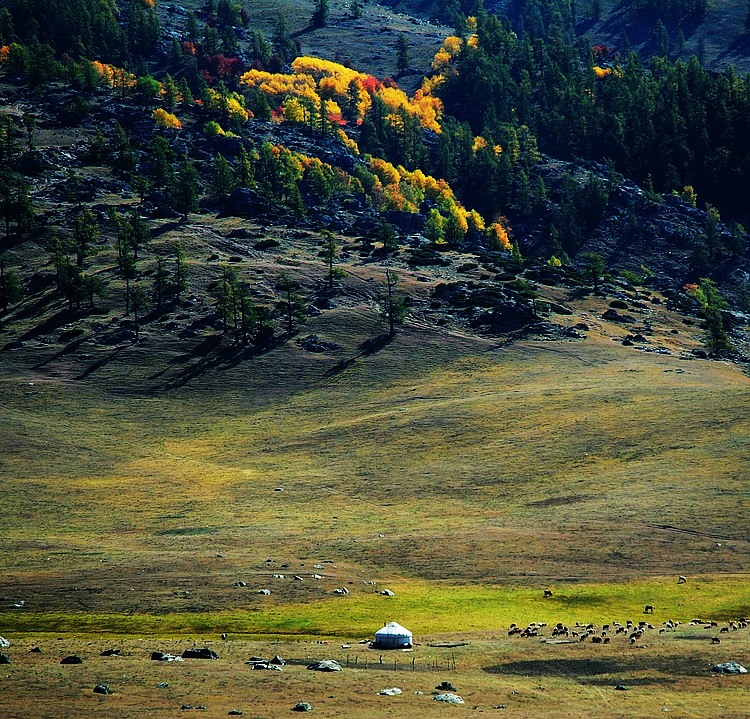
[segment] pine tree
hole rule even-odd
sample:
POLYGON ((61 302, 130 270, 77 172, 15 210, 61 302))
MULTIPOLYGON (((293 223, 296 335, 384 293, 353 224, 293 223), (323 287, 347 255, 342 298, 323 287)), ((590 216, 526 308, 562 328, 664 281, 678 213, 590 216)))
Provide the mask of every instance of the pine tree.
POLYGON ((409 67, 410 62, 409 49, 409 44, 408 39, 404 33, 399 33, 397 39, 396 48, 397 54, 396 65, 398 73, 401 74, 405 72, 409 67))
POLYGON ((394 289, 398 282, 398 276, 391 269, 387 268, 385 273, 386 287, 386 294, 383 298, 382 314, 388 323, 389 329, 388 337, 395 337, 395 329, 396 325, 402 323, 408 313, 408 309, 403 299, 395 296, 394 289))
POLYGON ((278 292, 282 295, 282 302, 287 324, 287 332, 292 333, 296 322, 303 320, 305 306, 301 297, 298 293, 300 286, 299 282, 293 279, 286 273, 283 272, 278 275, 275 287, 278 292))
POLYGON ((9 305, 16 304, 22 297, 21 286, 17 275, 14 271, 6 270, 4 257, 0 257, 0 315, 7 315, 9 305))
POLYGON ((219 153, 214 159, 210 188, 210 195, 214 200, 219 200, 225 197, 231 193, 235 185, 234 172, 228 160, 219 153))
POLYGON ((311 18, 311 25, 317 28, 324 27, 328 21, 330 8, 328 0, 315 0, 314 8, 315 8, 311 18))
POLYGON ((100 230, 99 225, 93 212, 87 208, 83 208, 78 211, 74 220, 74 227, 73 236, 76 255, 76 266, 80 268, 83 264, 85 258, 95 253, 96 249, 94 246, 100 235, 100 230))
POLYGON ((200 182, 197 170, 191 161, 187 158, 182 161, 179 167, 177 176, 173 187, 172 194, 175 207, 182 215, 183 221, 187 220, 188 214, 198 209, 198 195, 200 186, 200 182))

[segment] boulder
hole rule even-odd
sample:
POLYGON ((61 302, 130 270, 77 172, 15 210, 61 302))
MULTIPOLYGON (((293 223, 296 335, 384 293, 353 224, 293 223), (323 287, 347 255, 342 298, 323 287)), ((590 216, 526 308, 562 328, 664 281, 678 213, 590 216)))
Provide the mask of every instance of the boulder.
POLYGON ((250 218, 265 213, 268 204, 257 191, 244 188, 236 188, 228 197, 223 200, 223 206, 220 210, 217 216, 220 218, 227 217, 239 217, 250 218))
POLYGON ((10 646, 10 642, 6 639, 4 637, 0 636, 0 648, 6 648, 10 646))
POLYGON ((292 707, 292 711, 303 712, 309 712, 313 711, 312 705, 308 702, 301 701, 303 702, 299 702, 292 707))
POLYGON ((380 690, 379 695, 392 696, 396 696, 402 694, 402 690, 397 687, 391 687, 393 688, 388 688, 380 690))
POLYGON ((83 664, 83 659, 76 655, 70 655, 63 658, 60 662, 60 664, 83 664))
POLYGON ((286 665, 286 661, 277 654, 269 661, 269 664, 278 665, 278 666, 282 666, 286 665))
POLYGON ((745 674, 749 672, 745 667, 736 662, 727 662, 718 664, 712 667, 712 671, 715 672, 731 674, 745 674))
POLYGON ((439 691, 454 692, 458 691, 451 683, 447 681, 443 681, 434 688, 439 691))
POLYGON ((615 309, 609 308, 602 314, 602 318, 611 321, 622 323, 635 323, 636 319, 630 315, 618 313, 615 309))
POLYGON ((464 704, 464 700, 458 695, 453 693, 441 693, 434 696, 434 700, 447 703, 454 704, 464 704))
POLYGON ((342 668, 338 662, 334 660, 322 660, 314 662, 307 666, 308 670, 327 672, 337 672, 342 671, 342 668))
POLYGON ((181 655, 183 659, 218 659, 219 655, 210 648, 205 647, 203 648, 198 648, 186 649, 181 655))

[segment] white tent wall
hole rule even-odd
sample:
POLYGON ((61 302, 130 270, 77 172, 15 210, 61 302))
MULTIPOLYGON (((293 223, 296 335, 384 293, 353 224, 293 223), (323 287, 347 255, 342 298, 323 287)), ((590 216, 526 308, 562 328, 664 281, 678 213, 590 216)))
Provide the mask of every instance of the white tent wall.
POLYGON ((394 648, 411 647, 413 643, 413 633, 396 622, 391 622, 375 633, 375 639, 374 646, 381 648, 394 648))

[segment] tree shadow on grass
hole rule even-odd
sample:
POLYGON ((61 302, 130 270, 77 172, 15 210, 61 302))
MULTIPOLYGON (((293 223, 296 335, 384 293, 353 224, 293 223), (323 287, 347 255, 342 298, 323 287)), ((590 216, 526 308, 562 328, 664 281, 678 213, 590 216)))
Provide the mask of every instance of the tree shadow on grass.
MULTIPOLYGON (((297 334, 297 331, 284 333, 273 338, 261 346, 246 345, 239 343, 229 345, 223 344, 224 335, 213 335, 207 338, 187 354, 169 361, 172 365, 185 364, 171 379, 167 380, 157 389, 168 390, 179 388, 200 377, 210 373, 230 370, 243 362, 268 353, 285 343, 297 334)), ((148 379, 155 379, 166 374, 166 369, 153 375, 148 379)))
MULTIPOLYGON (((10 343, 5 345, 0 351, 13 348, 18 342, 22 342, 30 340, 42 335, 50 334, 61 327, 72 322, 86 315, 80 312, 71 312, 67 308, 59 311, 44 321, 28 330, 10 343)), ((40 302, 40 307, 45 303, 40 302)), ((33 313, 33 310, 28 311, 33 313)))
POLYGON ((370 356, 383 349, 391 343, 395 336, 388 333, 384 333, 376 337, 364 341, 358 347, 359 352, 351 358, 342 361, 336 364, 325 373, 324 378, 330 378, 336 376, 350 367, 360 358, 370 356))

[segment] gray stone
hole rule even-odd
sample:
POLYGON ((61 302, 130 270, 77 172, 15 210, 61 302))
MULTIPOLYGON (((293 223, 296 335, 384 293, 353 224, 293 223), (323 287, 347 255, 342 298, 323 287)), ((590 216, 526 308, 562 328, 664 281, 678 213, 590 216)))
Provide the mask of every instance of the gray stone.
POLYGON ((303 712, 309 712, 313 711, 312 705, 308 702, 301 701, 303 702, 299 702, 292 707, 292 711, 303 712))
POLYGON ((447 703, 456 704, 465 704, 464 700, 456 694, 452 693, 442 693, 434 696, 434 700, 447 703))
POLYGON ((323 660, 314 662, 307 666, 308 670, 327 672, 334 672, 343 671, 341 666, 336 660, 323 660))
POLYGON ((98 684, 94 687, 93 692, 98 694, 109 695, 113 693, 108 685, 102 684, 98 684))
POLYGON ((402 690, 397 687, 391 687, 393 688, 388 688, 380 690, 379 694, 387 696, 396 696, 402 694, 402 690))
POLYGON ((743 666, 736 662, 727 662, 725 663, 718 664, 712 667, 712 671, 716 672, 732 674, 745 674, 749 671, 743 666))

